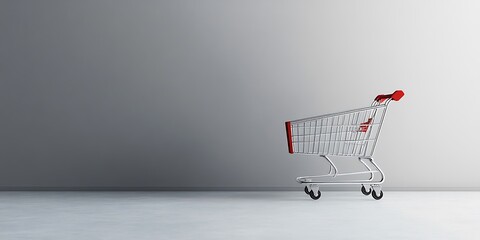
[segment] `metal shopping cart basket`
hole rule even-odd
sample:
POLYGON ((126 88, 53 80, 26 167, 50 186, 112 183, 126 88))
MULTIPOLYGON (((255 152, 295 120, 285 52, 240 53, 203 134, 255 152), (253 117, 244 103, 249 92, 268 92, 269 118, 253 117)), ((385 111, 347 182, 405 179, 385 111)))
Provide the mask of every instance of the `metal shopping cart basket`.
POLYGON ((300 184, 306 185, 304 189, 305 193, 315 200, 319 199, 321 195, 319 185, 336 184, 361 184, 361 192, 365 195, 371 195, 374 199, 378 200, 383 197, 383 193, 381 189, 381 185, 384 181, 385 177, 382 171, 374 161, 372 157, 385 116, 388 105, 392 100, 399 101, 404 95, 403 90, 398 90, 390 94, 377 96, 369 107, 362 108, 291 121, 285 122, 289 154, 295 154, 318 155, 327 161, 330 167, 328 174, 315 176, 303 176, 296 179, 300 184), (359 162, 367 169, 362 171, 340 173, 337 167, 332 160, 331 156, 358 158, 359 162))

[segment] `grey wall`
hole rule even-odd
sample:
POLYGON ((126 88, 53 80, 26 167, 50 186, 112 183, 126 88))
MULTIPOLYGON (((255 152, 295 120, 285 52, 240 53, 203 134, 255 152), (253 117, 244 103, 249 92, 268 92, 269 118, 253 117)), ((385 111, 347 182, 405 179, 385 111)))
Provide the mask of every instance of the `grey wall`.
POLYGON ((234 0, 108 1, 0 0, 0 188, 5 189, 28 187, 89 187, 146 188, 211 187, 215 188, 296 187, 295 176, 314 173, 325 165, 316 158, 298 157, 287 153, 283 122, 287 120, 365 106, 378 94, 404 88, 406 95, 401 102, 391 104, 376 153, 376 159, 387 175, 386 187, 406 189, 451 188, 480 189, 478 149, 480 132, 478 125, 480 84, 480 1, 394 1, 234 0))

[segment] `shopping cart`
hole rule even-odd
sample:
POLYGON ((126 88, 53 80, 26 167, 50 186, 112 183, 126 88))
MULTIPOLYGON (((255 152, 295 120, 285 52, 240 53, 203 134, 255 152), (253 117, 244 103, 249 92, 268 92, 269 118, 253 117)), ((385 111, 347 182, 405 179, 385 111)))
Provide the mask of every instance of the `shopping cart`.
POLYGON ((385 95, 378 95, 374 100, 371 106, 352 110, 285 122, 289 153, 294 154, 318 155, 327 161, 329 165, 329 170, 328 174, 316 176, 303 176, 296 179, 300 184, 306 185, 304 189, 305 193, 315 200, 319 199, 321 195, 319 185, 338 184, 360 184, 362 193, 367 196, 371 193, 373 198, 379 201, 383 196, 383 192, 380 185, 384 182, 385 177, 382 171, 374 161, 372 157, 385 116, 388 105, 391 100, 398 101, 404 96, 404 92, 400 89, 391 94, 385 95), (362 171, 340 173, 337 167, 331 159, 332 156, 358 158, 359 162, 367 169, 362 171))

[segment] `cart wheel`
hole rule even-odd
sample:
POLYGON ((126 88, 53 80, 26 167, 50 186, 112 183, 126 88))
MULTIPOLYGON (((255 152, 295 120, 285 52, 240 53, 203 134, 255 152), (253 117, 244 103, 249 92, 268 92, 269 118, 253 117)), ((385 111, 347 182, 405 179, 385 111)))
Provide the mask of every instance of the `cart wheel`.
POLYGON ((369 189, 368 193, 364 185, 362 185, 361 190, 362 193, 367 196, 371 194, 370 193, 373 191, 369 188, 369 189))
POLYGON ((305 186, 304 190, 307 195, 310 195, 310 191, 309 191, 307 186, 305 186))
POLYGON ((318 193, 316 197, 315 194, 312 190, 309 194, 310 196, 313 200, 317 200, 321 197, 321 193, 318 189, 318 193))
POLYGON ((378 196, 375 190, 373 190, 372 193, 372 197, 376 200, 380 200, 383 196, 383 191, 380 191, 380 193, 378 196))

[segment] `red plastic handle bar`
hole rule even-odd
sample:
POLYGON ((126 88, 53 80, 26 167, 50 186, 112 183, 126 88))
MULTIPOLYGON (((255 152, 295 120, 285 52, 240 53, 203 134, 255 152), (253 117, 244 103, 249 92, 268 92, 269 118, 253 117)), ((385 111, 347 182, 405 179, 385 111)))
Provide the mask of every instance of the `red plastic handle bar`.
POLYGON ((292 139, 292 135, 291 124, 290 122, 285 122, 287 136, 288 150, 290 154, 293 154, 294 152, 292 139))
POLYGON ((395 101, 399 101, 404 95, 404 92, 401 90, 397 90, 391 94, 382 95, 378 95, 374 100, 380 103, 381 103, 388 99, 391 99, 395 101))

